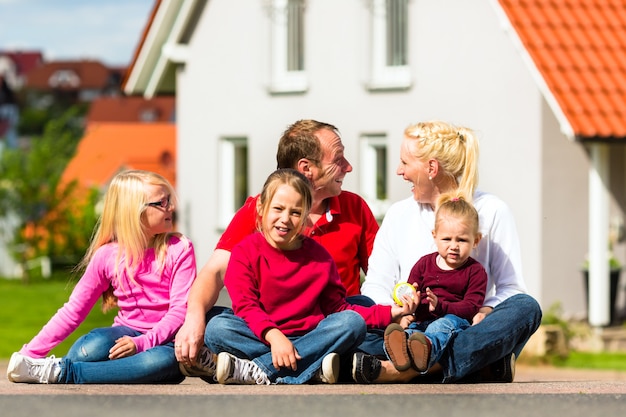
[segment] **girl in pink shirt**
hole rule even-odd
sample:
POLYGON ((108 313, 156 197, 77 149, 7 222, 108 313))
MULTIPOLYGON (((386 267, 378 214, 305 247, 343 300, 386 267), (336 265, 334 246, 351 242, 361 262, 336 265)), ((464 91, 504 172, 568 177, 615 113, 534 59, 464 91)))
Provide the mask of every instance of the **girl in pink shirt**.
POLYGON ((175 202, 173 186, 160 175, 145 171, 127 171, 119 174, 112 180, 104 198, 103 210, 89 248, 80 265, 84 271, 69 299, 31 341, 11 356, 7 371, 8 379, 13 382, 40 383, 121 383, 180 383, 185 377, 180 373, 174 350, 173 340, 184 319, 188 292, 196 274, 194 249, 190 241, 180 234, 172 233, 175 202), (78 339, 63 358, 45 357, 51 350, 69 336, 84 320, 101 296, 103 300, 103 311, 117 306, 118 312, 112 327, 95 329, 78 339))
POLYGON ((231 298, 233 311, 229 310, 211 319, 206 328, 205 343, 212 352, 217 353, 216 381, 226 384, 299 384, 311 381, 329 383, 338 381, 339 355, 356 347, 364 339, 367 327, 383 328, 394 320, 399 322, 403 315, 412 314, 417 304, 417 299, 407 299, 403 306, 380 306, 365 307, 346 303, 346 290, 341 281, 334 261, 326 249, 314 240, 301 234, 311 206, 312 196, 310 183, 302 173, 292 169, 279 169, 269 176, 257 203, 258 225, 261 232, 250 235, 233 248, 224 282, 231 298))

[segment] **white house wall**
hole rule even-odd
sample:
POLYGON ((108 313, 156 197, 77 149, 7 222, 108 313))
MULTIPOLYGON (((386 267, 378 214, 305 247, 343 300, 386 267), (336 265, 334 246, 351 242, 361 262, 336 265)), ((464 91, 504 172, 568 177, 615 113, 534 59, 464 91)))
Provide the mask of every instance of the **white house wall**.
MULTIPOLYGON (((489 0, 410 0, 410 63, 414 85, 409 91, 371 92, 365 88, 368 71, 368 2, 364 0, 309 0, 306 11, 306 67, 310 90, 300 95, 270 95, 267 90, 269 73, 269 30, 263 1, 209 0, 189 45, 191 58, 177 75, 178 177, 180 200, 181 227, 194 241, 200 267, 207 260, 221 232, 217 219, 219 172, 218 140, 223 137, 243 136, 249 139, 249 182, 251 195, 259 191, 266 177, 275 167, 275 152, 278 139, 287 125, 301 118, 313 118, 337 125, 342 132, 347 157, 355 168, 345 181, 344 188, 358 193, 359 173, 368 168, 359 166, 359 137, 364 134, 384 133, 389 139, 389 197, 394 201, 407 197, 411 189, 395 175, 403 129, 412 122, 436 119, 452 121, 475 129, 481 141, 480 188, 495 193, 508 203, 516 217, 521 240, 525 276, 530 293, 542 300, 544 294, 542 280, 546 278, 544 257, 551 253, 546 247, 545 203, 555 199, 549 197, 550 188, 560 184, 545 184, 544 141, 551 141, 556 149, 573 146, 555 129, 545 129, 544 124, 555 125, 528 70, 498 21, 489 0)), ((582 158, 571 148, 575 162, 567 169, 578 174, 553 180, 568 181, 586 174, 586 167, 574 167, 582 158)), ((560 264, 577 264, 579 255, 560 252, 560 264)), ((559 206, 570 204, 575 195, 563 192, 559 206)), ((551 232, 559 233, 567 222, 547 225, 551 232)), ((557 271, 548 268, 551 280, 558 281, 557 271)))

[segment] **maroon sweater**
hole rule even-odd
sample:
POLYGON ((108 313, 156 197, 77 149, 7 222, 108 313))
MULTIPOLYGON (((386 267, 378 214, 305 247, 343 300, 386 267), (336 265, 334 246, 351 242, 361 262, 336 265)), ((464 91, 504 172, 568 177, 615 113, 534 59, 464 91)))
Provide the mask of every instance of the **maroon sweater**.
POLYGON ((224 281, 232 302, 232 307, 236 315, 244 319, 253 332, 261 341, 263 332, 271 328, 277 328, 288 336, 304 335, 314 329, 327 315, 349 309, 361 314, 369 328, 385 328, 391 321, 391 306, 377 305, 369 308, 346 303, 346 291, 341 282, 335 263, 326 249, 312 239, 305 236, 300 249, 284 251, 271 247, 262 234, 258 232, 248 236, 233 248, 224 281))
POLYGON ((482 265, 474 259, 470 257, 463 266, 455 270, 442 270, 436 265, 437 251, 424 256, 415 264, 411 271, 407 282, 418 284, 421 291, 421 300, 416 312, 416 321, 422 321, 436 319, 447 314, 453 314, 459 317, 467 319, 470 323, 484 301, 487 282, 487 274, 482 265), (433 312, 429 312, 429 305, 425 289, 429 287, 438 298, 438 304, 433 312))

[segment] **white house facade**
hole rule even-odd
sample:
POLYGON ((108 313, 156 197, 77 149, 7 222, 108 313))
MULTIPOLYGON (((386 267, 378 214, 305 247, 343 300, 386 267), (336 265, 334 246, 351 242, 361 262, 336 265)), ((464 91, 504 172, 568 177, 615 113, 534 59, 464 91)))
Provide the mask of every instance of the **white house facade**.
MULTIPOLYGON (((363 195, 380 218, 388 204, 411 195, 408 185, 395 174, 404 127, 411 123, 438 118, 475 129, 481 144, 479 188, 496 194, 510 206, 516 218, 523 255, 523 269, 529 293, 537 298, 544 309, 559 301, 567 313, 584 313, 586 306, 580 268, 588 250, 588 191, 589 159, 584 146, 568 138, 551 104, 538 84, 536 75, 510 32, 495 0, 185 0, 159 2, 124 87, 128 94, 176 93, 177 110, 178 183, 180 229, 194 241, 200 268, 205 263, 225 226, 245 196, 258 193, 267 175, 276 167, 275 152, 279 136, 290 123, 307 117, 334 124, 340 129, 348 158, 355 170, 346 177, 343 188, 363 195)), ((613 157, 623 161, 625 151, 620 147, 613 157)))

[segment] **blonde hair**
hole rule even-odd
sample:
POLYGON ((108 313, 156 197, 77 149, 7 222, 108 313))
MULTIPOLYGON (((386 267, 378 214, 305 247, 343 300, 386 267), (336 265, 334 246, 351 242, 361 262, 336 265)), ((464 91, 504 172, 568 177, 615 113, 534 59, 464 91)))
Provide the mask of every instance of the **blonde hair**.
POLYGON ((471 202, 478 182, 478 167, 479 145, 474 133, 471 129, 460 127, 441 121, 418 122, 406 128, 404 133, 406 138, 415 140, 417 145, 412 147, 413 155, 420 160, 436 159, 444 174, 454 179, 463 195, 471 202))
POLYGON ((453 217, 462 221, 472 232, 476 236, 480 238, 481 234, 479 231, 479 216, 477 211, 475 208, 462 192, 456 190, 454 191, 440 195, 437 201, 435 216, 434 230, 436 232, 441 221, 446 217, 453 217))
MULTIPOLYGON (((121 172, 115 176, 109 185, 104 197, 102 213, 97 222, 88 250, 78 266, 79 270, 85 270, 87 266, 99 248, 109 243, 118 242, 118 248, 113 279, 120 281, 122 273, 117 269, 123 259, 124 269, 130 280, 134 282, 134 272, 143 260, 146 250, 150 247, 154 248, 158 263, 162 272, 164 265, 167 246, 170 236, 174 235, 182 236, 176 233, 163 233, 152 236, 149 235, 144 213, 148 204, 145 185, 164 186, 170 195, 171 204, 176 204, 175 191, 169 182, 159 174, 147 171, 134 170, 121 172)), ((113 287, 111 286, 103 295, 103 301, 102 310, 106 311, 116 306, 117 300, 113 294, 113 287)))
POLYGON ((312 192, 311 185, 307 178, 300 172, 296 170, 288 168, 275 170, 271 175, 269 175, 263 187, 257 203, 257 218, 256 223, 257 229, 265 235, 265 232, 262 227, 262 219, 266 216, 270 209, 270 204, 278 188, 282 185, 287 185, 293 188, 302 198, 302 206, 301 221, 295 238, 299 238, 301 233, 305 226, 312 204, 312 192))

